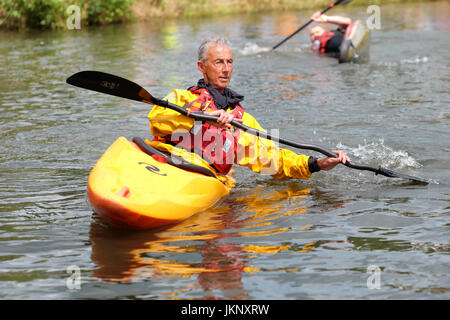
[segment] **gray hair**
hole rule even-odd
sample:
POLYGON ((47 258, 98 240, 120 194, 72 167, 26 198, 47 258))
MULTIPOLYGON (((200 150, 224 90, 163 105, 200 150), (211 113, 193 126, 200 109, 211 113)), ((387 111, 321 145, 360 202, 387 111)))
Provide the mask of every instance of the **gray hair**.
POLYGON ((230 48, 231 46, 230 42, 226 39, 221 37, 214 37, 216 38, 211 38, 204 41, 200 46, 198 50, 198 60, 204 63, 205 65, 207 58, 207 52, 209 48, 212 44, 226 46, 230 48))

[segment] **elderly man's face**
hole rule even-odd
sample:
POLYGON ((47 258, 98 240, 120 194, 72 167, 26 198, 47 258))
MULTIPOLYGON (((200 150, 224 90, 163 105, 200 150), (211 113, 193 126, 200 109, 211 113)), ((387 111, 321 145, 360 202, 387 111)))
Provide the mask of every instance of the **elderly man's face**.
POLYGON ((228 86, 230 81, 233 68, 233 56, 231 50, 228 46, 219 44, 211 44, 207 50, 207 59, 204 64, 202 61, 198 61, 198 66, 199 70, 203 73, 205 82, 209 84, 221 92, 228 86))

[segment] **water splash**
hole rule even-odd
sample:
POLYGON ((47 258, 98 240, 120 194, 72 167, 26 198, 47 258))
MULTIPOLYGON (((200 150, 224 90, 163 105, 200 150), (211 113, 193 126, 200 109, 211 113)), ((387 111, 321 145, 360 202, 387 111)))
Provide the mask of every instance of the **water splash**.
POLYGON ((391 169, 418 168, 423 166, 419 163, 405 151, 401 150, 396 150, 384 144, 384 139, 380 139, 378 142, 364 143, 363 145, 359 145, 357 148, 353 148, 346 146, 341 143, 338 144, 337 148, 344 150, 353 158, 358 158, 357 162, 366 163, 374 165, 382 165, 391 169))
POLYGON ((240 54, 244 55, 245 56, 258 54, 262 52, 267 52, 271 49, 267 47, 261 47, 254 43, 252 43, 250 42, 245 44, 244 48, 240 49, 239 50, 240 54))
POLYGON ((422 57, 408 58, 406 58, 399 61, 385 62, 381 62, 379 65, 387 67, 396 67, 402 65, 421 64, 427 63, 429 60, 430 59, 426 56, 422 57))
POLYGON ((417 64, 424 63, 428 62, 429 58, 425 56, 421 58, 419 57, 418 57, 411 59, 402 59, 400 60, 400 64, 417 64))
POLYGON ((307 53, 311 52, 310 47, 311 49, 311 45, 310 43, 306 43, 301 45, 299 46, 301 47, 298 47, 294 48, 294 52, 299 53, 307 53))

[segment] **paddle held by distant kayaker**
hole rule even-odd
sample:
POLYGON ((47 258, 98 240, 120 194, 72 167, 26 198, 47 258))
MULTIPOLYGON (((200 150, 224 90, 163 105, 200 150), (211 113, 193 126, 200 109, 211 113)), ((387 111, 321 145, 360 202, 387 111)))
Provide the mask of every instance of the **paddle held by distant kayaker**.
POLYGON ((310 37, 312 45, 311 48, 313 52, 320 53, 324 53, 334 55, 338 55, 340 47, 343 41, 345 36, 345 32, 348 26, 352 23, 352 19, 347 17, 339 16, 328 16, 324 14, 321 15, 320 12, 316 12, 311 16, 311 20, 318 23, 328 23, 337 25, 339 27, 335 30, 328 30, 319 25, 315 26, 310 29, 310 37))
POLYGON ((164 152, 181 156, 192 163, 199 164, 213 170, 219 175, 226 176, 234 163, 248 167, 255 172, 269 174, 277 178, 292 178, 307 179, 311 177, 313 172, 332 169, 338 164, 350 161, 347 155, 341 151, 333 151, 338 157, 315 158, 311 156, 299 155, 289 150, 280 148, 272 141, 233 128, 230 124, 232 120, 236 120, 252 128, 264 131, 254 117, 244 110, 241 104, 244 97, 228 87, 230 82, 234 63, 232 51, 228 40, 221 38, 216 38, 203 42, 199 49, 197 67, 204 77, 186 90, 174 89, 165 99, 174 104, 185 107, 190 112, 202 112, 206 114, 219 116, 217 122, 197 122, 192 119, 170 109, 159 106, 155 106, 148 115, 151 131, 154 138, 150 145, 164 152), (186 157, 186 151, 190 156, 186 157))

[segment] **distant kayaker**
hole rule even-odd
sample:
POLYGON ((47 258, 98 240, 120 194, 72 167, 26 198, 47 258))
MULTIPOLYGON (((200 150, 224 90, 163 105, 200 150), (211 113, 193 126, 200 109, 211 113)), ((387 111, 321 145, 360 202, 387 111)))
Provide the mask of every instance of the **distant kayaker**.
POLYGON ((328 16, 324 14, 321 15, 320 12, 315 12, 311 17, 312 20, 318 23, 329 23, 333 24, 338 25, 338 29, 331 31, 326 29, 321 26, 315 26, 310 29, 310 37, 312 45, 311 48, 313 52, 320 53, 324 53, 332 55, 338 55, 341 44, 344 40, 345 32, 348 26, 352 23, 352 19, 347 17, 339 16, 328 16))
POLYGON ((170 109, 156 106, 149 112, 150 127, 154 138, 150 145, 160 150, 183 157, 184 159, 196 164, 203 161, 203 165, 214 169, 217 174, 224 176, 228 173, 234 163, 248 167, 255 172, 269 174, 277 178, 294 178, 307 179, 311 177, 313 172, 332 169, 338 164, 350 161, 347 155, 342 151, 336 150, 337 158, 329 157, 319 158, 303 155, 299 155, 290 150, 278 148, 273 141, 267 140, 239 130, 234 130, 230 124, 232 120, 240 121, 245 125, 259 130, 263 130, 254 117, 244 111, 241 105, 244 97, 236 92, 228 88, 233 70, 233 56, 228 40, 221 38, 215 38, 204 42, 199 48, 197 66, 203 77, 197 84, 185 90, 174 89, 165 99, 172 103, 185 107, 192 112, 204 112, 205 114, 219 116, 217 122, 206 123, 196 122, 192 119, 170 109), (186 151, 197 159, 186 156, 186 151))

